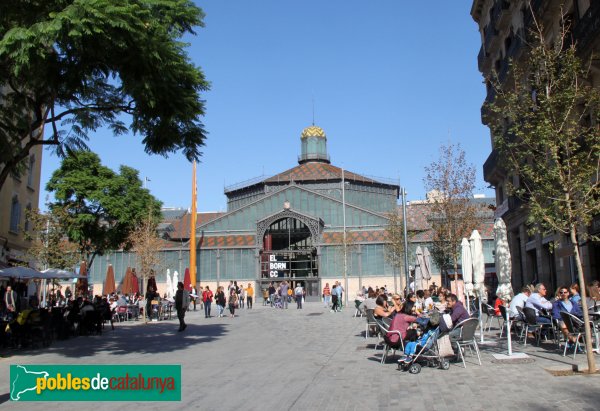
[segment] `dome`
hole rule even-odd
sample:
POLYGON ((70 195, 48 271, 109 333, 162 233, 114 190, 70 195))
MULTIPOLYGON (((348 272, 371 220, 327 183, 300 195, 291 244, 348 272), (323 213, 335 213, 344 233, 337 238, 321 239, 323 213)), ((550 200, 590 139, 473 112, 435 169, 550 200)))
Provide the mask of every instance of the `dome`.
POLYGON ((308 127, 307 127, 302 131, 301 136, 302 139, 310 137, 312 137, 327 138, 323 129, 317 126, 313 125, 312 125, 308 127))

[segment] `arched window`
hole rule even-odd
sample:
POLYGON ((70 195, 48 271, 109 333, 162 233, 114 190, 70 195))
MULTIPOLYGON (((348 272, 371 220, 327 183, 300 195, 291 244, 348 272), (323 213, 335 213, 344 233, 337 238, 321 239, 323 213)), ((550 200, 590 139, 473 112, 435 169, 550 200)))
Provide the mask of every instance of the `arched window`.
POLYGON ((19 200, 17 195, 15 195, 12 199, 11 210, 10 227, 10 231, 13 232, 17 233, 19 228, 20 218, 20 213, 21 213, 19 200))

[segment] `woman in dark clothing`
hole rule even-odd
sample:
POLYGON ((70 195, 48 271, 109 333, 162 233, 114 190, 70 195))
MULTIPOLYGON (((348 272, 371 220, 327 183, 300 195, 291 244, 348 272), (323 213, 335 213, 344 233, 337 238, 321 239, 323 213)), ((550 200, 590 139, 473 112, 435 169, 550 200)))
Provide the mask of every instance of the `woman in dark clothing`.
POLYGON ((234 288, 230 289, 229 301, 228 301, 230 313, 232 318, 235 316, 235 309, 237 304, 238 298, 237 294, 234 288))

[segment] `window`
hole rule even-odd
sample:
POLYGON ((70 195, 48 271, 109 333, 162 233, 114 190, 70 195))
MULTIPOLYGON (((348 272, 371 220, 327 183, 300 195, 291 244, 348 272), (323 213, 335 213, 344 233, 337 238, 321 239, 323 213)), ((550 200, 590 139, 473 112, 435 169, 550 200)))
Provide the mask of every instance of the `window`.
POLYGON ((15 195, 12 200, 11 208, 10 229, 11 232, 17 233, 19 228, 20 218, 20 205, 17 194, 15 195))
POLYGON ((28 169, 28 175, 27 186, 31 188, 33 188, 34 178, 35 156, 36 155, 31 155, 29 158, 28 169))

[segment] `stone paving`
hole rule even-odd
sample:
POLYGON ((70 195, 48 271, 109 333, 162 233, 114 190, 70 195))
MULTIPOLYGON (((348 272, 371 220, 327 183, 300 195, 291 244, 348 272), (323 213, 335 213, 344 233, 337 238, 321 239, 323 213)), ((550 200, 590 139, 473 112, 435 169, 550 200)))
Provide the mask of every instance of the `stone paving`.
MULTIPOLYGON (((303 310, 297 310, 293 303, 288 310, 278 310, 256 304, 254 310, 240 310, 236 318, 204 318, 203 312, 189 312, 186 318, 189 325, 185 332, 177 333, 177 320, 147 324, 129 322, 117 324, 114 331, 107 329, 102 336, 81 337, 55 342, 46 350, 8 352, 9 357, 0 359, 0 408, 31 410, 48 410, 49 403, 16 403, 8 400, 9 364, 161 364, 182 363, 182 401, 178 403, 62 403, 60 409, 90 409, 101 410, 118 408, 153 410, 188 409, 215 410, 263 410, 267 409, 304 410, 459 410, 543 410, 547 409, 596 410, 600 408, 600 376, 553 376, 546 369, 557 367, 569 368, 573 364, 585 365, 585 355, 578 355, 576 361, 562 355, 553 344, 544 343, 541 347, 514 345, 516 351, 527 352, 533 362, 522 364, 493 364, 493 353, 506 351, 504 345, 488 344, 482 346, 482 366, 476 365, 476 358, 468 357, 467 369, 453 363, 448 371, 425 367, 418 376, 396 370, 396 358, 390 358, 385 365, 379 364, 381 352, 373 349, 376 338, 364 339, 365 318, 352 318, 353 310, 347 309, 340 313, 332 313, 319 303, 308 303, 303 310)), ((497 340, 490 335, 485 340, 492 343, 497 340)))

